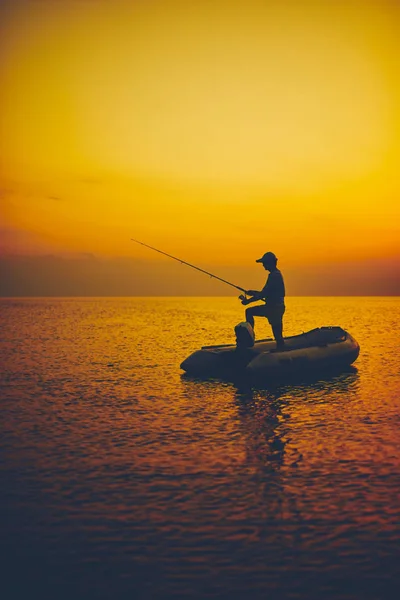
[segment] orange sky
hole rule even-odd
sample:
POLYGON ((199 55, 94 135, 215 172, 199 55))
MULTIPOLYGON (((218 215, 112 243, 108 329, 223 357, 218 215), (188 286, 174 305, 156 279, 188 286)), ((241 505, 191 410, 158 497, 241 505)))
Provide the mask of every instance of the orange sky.
MULTIPOLYGON (((130 242, 132 236, 204 267, 211 267, 223 278, 227 268, 233 277, 267 250, 277 253, 282 268, 293 274, 294 293, 302 293, 301 274, 314 270, 315 277, 327 265, 335 277, 353 279, 352 263, 373 292, 375 274, 370 261, 378 261, 391 289, 399 274, 400 38, 400 11, 398 3, 388 1, 218 0, 164 1, 90 0, 14 0, 1 3, 0 105, 1 247, 3 254, 50 254, 68 256, 86 253, 105 258, 129 257, 154 264, 164 258, 130 242)), ((382 281, 377 278, 376 294, 382 293, 382 281)), ((321 295, 328 290, 321 277, 321 295)))

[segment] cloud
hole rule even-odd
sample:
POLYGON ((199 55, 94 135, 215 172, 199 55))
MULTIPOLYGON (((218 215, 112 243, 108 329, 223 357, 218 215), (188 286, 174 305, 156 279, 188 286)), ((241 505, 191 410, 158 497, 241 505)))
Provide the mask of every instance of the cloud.
POLYGON ((12 256, 23 255, 40 255, 49 250, 49 244, 38 234, 29 230, 24 230, 10 226, 0 227, 0 255, 12 256))
MULTIPOLYGON (((57 256, 53 255, 27 256, 8 255, 0 256, 0 295, 4 297, 21 296, 225 296, 238 294, 235 289, 171 260, 147 261, 124 257, 104 259, 90 254, 80 254, 73 256, 57 256)), ((325 267, 305 266, 297 270, 283 269, 288 295, 342 296, 349 295, 400 295, 400 261, 381 261, 367 263, 335 264, 325 267)), ((255 264, 247 267, 221 266, 215 274, 239 286, 258 289, 264 284, 265 275, 255 264)), ((214 272, 215 268, 202 263, 201 268, 214 272)))

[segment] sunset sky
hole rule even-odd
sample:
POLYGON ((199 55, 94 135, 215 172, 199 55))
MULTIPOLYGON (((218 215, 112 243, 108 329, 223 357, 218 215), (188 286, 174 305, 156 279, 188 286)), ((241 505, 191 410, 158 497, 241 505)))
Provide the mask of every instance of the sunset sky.
MULTIPOLYGON (((32 280, 49 259, 74 266, 68 276, 84 267, 88 281, 103 268, 110 295, 122 293, 121 282, 132 276, 129 293, 232 293, 228 287, 211 287, 200 274, 189 275, 182 267, 130 241, 132 236, 247 287, 263 282, 264 274, 254 260, 270 249, 278 255, 292 295, 333 293, 399 294, 400 231, 400 3, 387 0, 333 1, 321 0, 11 0, 0 3, 0 247, 4 272, 8 273, 2 294, 41 293, 42 288, 13 282, 12 269, 23 262, 32 280)), ((93 293, 92 287, 76 282, 73 293, 93 293)))

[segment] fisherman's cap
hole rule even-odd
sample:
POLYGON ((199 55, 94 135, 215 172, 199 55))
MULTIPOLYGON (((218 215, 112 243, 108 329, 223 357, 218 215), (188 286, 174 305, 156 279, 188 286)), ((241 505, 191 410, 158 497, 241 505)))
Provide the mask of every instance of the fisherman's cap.
POLYGON ((278 261, 277 260, 277 258, 274 253, 270 252, 266 252, 261 258, 256 260, 257 263, 261 263, 266 264, 270 263, 278 261))

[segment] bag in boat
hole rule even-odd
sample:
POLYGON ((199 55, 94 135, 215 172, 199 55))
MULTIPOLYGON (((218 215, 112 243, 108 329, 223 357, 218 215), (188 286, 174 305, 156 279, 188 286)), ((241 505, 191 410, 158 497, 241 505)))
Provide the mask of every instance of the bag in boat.
POLYGON ((250 348, 254 346, 255 337, 254 330, 248 322, 242 322, 238 324, 234 328, 236 339, 236 346, 239 348, 250 348))

